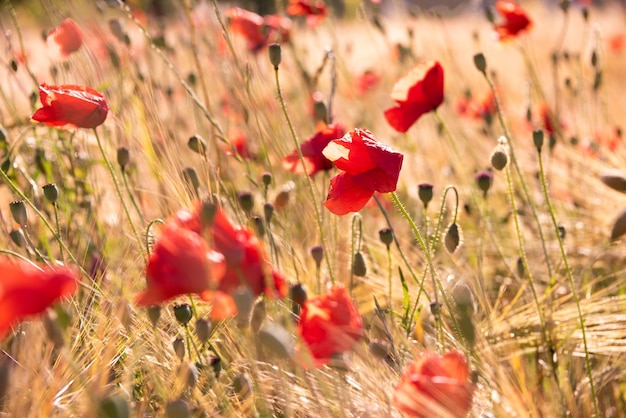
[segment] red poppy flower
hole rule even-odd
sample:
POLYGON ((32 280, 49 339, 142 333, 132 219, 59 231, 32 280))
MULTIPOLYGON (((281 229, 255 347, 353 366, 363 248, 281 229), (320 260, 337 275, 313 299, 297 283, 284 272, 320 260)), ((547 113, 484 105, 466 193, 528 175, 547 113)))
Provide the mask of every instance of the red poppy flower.
POLYGON ((160 304, 179 295, 194 294, 201 294, 212 289, 216 286, 217 280, 224 272, 224 261, 221 255, 210 250, 207 244, 201 236, 191 230, 185 228, 172 219, 168 219, 161 229, 161 233, 149 258, 146 271, 147 289, 136 296, 135 302, 141 306, 148 306, 160 304))
POLYGON ((214 250, 222 254, 226 265, 226 270, 216 289, 229 294, 242 285, 246 285, 253 295, 257 296, 263 293, 270 295, 277 294, 282 297, 286 296, 287 288, 283 275, 272 269, 271 264, 262 247, 262 243, 249 228, 242 226, 235 227, 226 216, 223 210, 218 209, 210 229, 214 250))
POLYGON ((288 41, 290 36, 291 21, 287 18, 275 15, 270 15, 263 17, 253 12, 235 7, 227 10, 225 13, 228 19, 229 28, 234 32, 244 37, 248 43, 248 49, 253 52, 258 52, 271 42, 278 41, 288 41))
POLYGON ((44 83, 39 86, 40 94, 40 100, 43 106, 32 115, 32 120, 44 123, 49 126, 58 127, 89 128, 94 128, 102 124, 106 119, 109 109, 106 100, 102 94, 95 90, 88 87, 73 85, 50 86, 44 83))
POLYGON ((378 85, 381 81, 381 77, 379 73, 373 70, 367 70, 355 78, 354 83, 354 87, 359 95, 364 95, 378 85))
POLYGON ((460 418, 465 417, 471 408, 472 403, 473 387, 468 381, 469 370, 464 355, 456 351, 451 351, 441 356, 428 352, 424 352, 416 359, 408 365, 394 393, 394 401, 397 407, 407 416, 413 418, 425 418, 435 416, 455 417, 460 418))
POLYGON ((382 144, 376 140, 368 130, 356 129, 346 134, 343 138, 332 140, 323 151, 323 155, 333 162, 337 168, 344 171, 331 179, 327 198, 324 204, 333 214, 342 215, 351 212, 356 212, 362 209, 375 192, 387 193, 395 191, 404 155, 382 144))
POLYGON ((532 28, 532 22, 524 9, 518 4, 512 1, 506 0, 500 0, 495 3, 496 9, 505 20, 495 28, 499 41, 505 41, 510 40, 518 36, 519 34, 532 28))
POLYGON ((389 124, 396 130, 404 133, 418 120, 420 116, 428 112, 435 110, 443 101, 444 72, 439 62, 435 61, 431 61, 426 63, 418 64, 406 75, 397 82, 394 86, 390 97, 397 102, 396 106, 385 111, 385 117, 389 124))
POLYGON ((82 46, 83 40, 82 32, 77 23, 70 18, 66 18, 59 26, 54 29, 47 35, 46 40, 47 48, 51 51, 53 55, 58 56, 63 59, 67 58, 72 53, 78 50, 82 46))
POLYGON ((333 163, 321 153, 331 140, 339 138, 345 135, 345 130, 344 126, 338 123, 334 123, 322 127, 312 136, 305 141, 300 146, 304 161, 304 168, 299 157, 297 150, 293 151, 284 158, 282 162, 283 168, 296 174, 303 174, 306 172, 310 177, 321 171, 333 169, 333 163))
POLYGON ((341 286, 333 286, 326 294, 307 299, 302 309, 298 326, 298 333, 306 343, 309 350, 318 365, 326 364, 333 354, 341 353, 350 350, 363 335, 363 324, 362 319, 356 307, 350 298, 345 288, 341 286))
POLYGON ((457 101, 456 105, 456 109, 459 114, 468 118, 484 120, 484 119, 495 114, 497 110, 494 93, 490 89, 487 93, 478 99, 474 99, 470 96, 465 96, 457 101))
POLYGON ((286 10, 287 14, 293 16, 306 16, 307 22, 311 26, 315 26, 322 22, 328 16, 328 12, 325 2, 318 0, 290 0, 286 10))
POLYGON ((0 338, 6 335, 12 326, 27 317, 41 313, 58 300, 72 295, 77 289, 78 278, 74 270, 64 267, 43 267, 39 268, 25 261, 3 257, 0 260, 0 338))
POLYGON ((248 145, 248 139, 246 133, 242 129, 238 128, 234 128, 229 131, 229 138, 230 146, 225 145, 225 153, 228 155, 234 155, 233 148, 241 158, 245 159, 249 159, 251 155, 248 145))

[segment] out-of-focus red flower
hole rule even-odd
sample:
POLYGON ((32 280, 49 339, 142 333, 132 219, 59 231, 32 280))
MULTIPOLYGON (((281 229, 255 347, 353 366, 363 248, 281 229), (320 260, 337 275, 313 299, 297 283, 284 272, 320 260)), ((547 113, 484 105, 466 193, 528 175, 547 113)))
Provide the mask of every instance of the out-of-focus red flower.
POLYGON ((373 70, 366 70, 361 74, 356 77, 354 81, 354 87, 357 93, 362 96, 369 92, 379 84, 381 80, 381 77, 379 73, 373 70))
POLYGON ((77 23, 70 18, 66 18, 61 24, 50 32, 46 38, 46 44, 49 51, 55 56, 65 59, 71 54, 76 51, 82 46, 83 40, 82 32, 77 23))
POLYGON ((520 5, 513 1, 507 0, 500 0, 495 3, 496 9, 504 19, 504 21, 495 27, 496 33, 500 41, 506 41, 517 37, 521 33, 530 30, 533 24, 527 13, 520 5))
POLYGON ((624 34, 620 33, 619 34, 615 34, 609 37, 608 41, 609 49, 610 49, 612 53, 619 54, 624 50, 624 47, 626 43, 626 37, 624 34))
POLYGON ((46 266, 39 268, 25 261, 4 257, 0 257, 0 338, 4 337, 13 325, 30 316, 38 314, 44 311, 58 300, 72 295, 77 290, 78 276, 72 269, 65 267, 50 267, 46 266))
POLYGON ((443 102, 444 72, 439 62, 435 61, 428 62, 416 65, 411 71, 399 80, 394 86, 390 97, 397 102, 397 105, 385 111, 385 117, 389 124, 396 130, 400 132, 406 132, 418 119, 423 114, 434 110, 443 102))
POLYGON ((217 289, 229 294, 242 285, 246 286, 255 297, 263 293, 284 297, 288 290, 283 276, 278 272, 274 270, 263 248, 262 243, 248 227, 233 225, 222 210, 218 208, 210 229, 214 250, 222 254, 226 264, 226 271, 219 281, 217 289))
POLYGON ((328 12, 326 4, 320 0, 290 0, 286 10, 287 14, 291 16, 305 16, 309 25, 311 26, 315 26, 321 23, 327 16, 328 12))
POLYGON ((333 162, 337 168, 344 171, 331 179, 327 198, 324 204, 333 214, 342 215, 362 209, 375 192, 388 193, 396 190, 397 183, 404 155, 377 141, 368 130, 360 129, 355 129, 341 138, 331 141, 323 151, 323 155, 333 162))
POLYGON ((250 151, 248 145, 248 138, 246 134, 242 129, 238 128, 234 128, 229 131, 228 138, 231 146, 225 145, 225 151, 227 155, 234 155, 233 148, 234 148, 240 157, 244 159, 250 159, 250 151))
POLYGON ((32 120, 44 123, 49 126, 58 127, 83 128, 94 128, 102 124, 105 120, 107 116, 109 108, 106 100, 102 94, 91 88, 83 86, 71 85, 50 86, 44 83, 39 86, 40 98, 43 107, 37 110, 32 116, 32 120))
POLYGON ((424 352, 408 365, 394 393, 394 401, 399 410, 407 416, 413 418, 426 418, 436 416, 456 417, 460 418, 465 417, 471 408, 473 393, 473 387, 468 381, 469 370, 464 355, 456 351, 450 351, 442 356, 429 352, 424 352))
POLYGON ((224 271, 224 258, 219 254, 211 251, 204 239, 197 233, 185 228, 176 220, 168 219, 162 228, 160 235, 150 256, 146 270, 147 289, 136 296, 135 302, 141 306, 148 306, 160 304, 179 295, 194 294, 199 295, 216 287, 217 281, 224 271))
POLYGON ((541 122, 542 127, 549 136, 553 136, 555 133, 555 127, 553 121, 554 117, 549 108, 547 104, 541 103, 538 109, 539 115, 541 122))
POLYGON ((363 324, 362 319, 356 307, 343 286, 334 286, 325 294, 312 298, 307 299, 302 309, 298 326, 298 333, 305 342, 317 365, 327 364, 333 354, 343 353, 351 349, 360 339, 363 335, 363 324))
POLYGON ((306 174, 312 176, 319 172, 333 168, 333 163, 321 153, 331 140, 340 138, 345 135, 345 130, 344 126, 338 123, 334 123, 322 127, 313 135, 300 145, 300 149, 302 153, 304 161, 304 168, 302 164, 297 149, 285 156, 282 162, 283 168, 296 174, 306 174))
POLYGON ((242 285, 247 285, 253 295, 257 296, 264 292, 269 295, 276 294, 280 296, 285 296, 287 291, 283 276, 273 270, 260 242, 249 228, 232 224, 222 209, 218 207, 211 225, 206 227, 201 220, 202 203, 198 203, 192 212, 185 210, 180 210, 173 215, 172 220, 179 226, 187 229, 198 235, 204 235, 212 242, 213 250, 221 254, 224 259, 226 271, 218 277, 216 289, 228 293, 242 285), (265 279, 266 275, 274 283, 266 283, 265 279))
POLYGON ((490 89, 488 92, 478 99, 474 99, 470 96, 465 95, 465 96, 457 101, 456 105, 456 109, 459 114, 468 118, 484 120, 489 117, 494 115, 497 111, 494 93, 490 89))
POLYGON ((248 49, 253 52, 258 52, 272 42, 277 41, 289 41, 291 23, 289 19, 280 16, 270 15, 263 17, 253 12, 237 7, 228 9, 225 13, 230 30, 244 37, 248 43, 248 49))

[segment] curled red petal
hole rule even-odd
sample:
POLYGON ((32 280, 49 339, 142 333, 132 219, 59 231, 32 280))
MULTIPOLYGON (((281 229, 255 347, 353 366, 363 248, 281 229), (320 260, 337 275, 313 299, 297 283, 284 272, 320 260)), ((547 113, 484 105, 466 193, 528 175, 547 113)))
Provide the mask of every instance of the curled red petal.
POLYGON ((337 215, 344 215, 351 212, 358 212, 365 206, 374 193, 374 190, 363 187, 353 182, 352 177, 345 173, 341 173, 331 179, 328 194, 326 199, 324 205, 328 210, 337 215))

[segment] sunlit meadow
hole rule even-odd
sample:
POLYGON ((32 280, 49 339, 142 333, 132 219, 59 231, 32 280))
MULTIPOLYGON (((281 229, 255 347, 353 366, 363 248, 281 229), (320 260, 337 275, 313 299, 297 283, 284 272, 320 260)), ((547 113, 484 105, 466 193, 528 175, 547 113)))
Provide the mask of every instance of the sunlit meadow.
POLYGON ((624 281, 626 264, 626 145, 622 136, 626 59, 625 13, 620 3, 588 1, 496 1, 424 8, 400 0, 290 1, 225 3, 213 0, 135 1, 3 1, 0 5, 0 343, 0 415, 10 417, 332 417, 626 417, 626 305, 624 281))

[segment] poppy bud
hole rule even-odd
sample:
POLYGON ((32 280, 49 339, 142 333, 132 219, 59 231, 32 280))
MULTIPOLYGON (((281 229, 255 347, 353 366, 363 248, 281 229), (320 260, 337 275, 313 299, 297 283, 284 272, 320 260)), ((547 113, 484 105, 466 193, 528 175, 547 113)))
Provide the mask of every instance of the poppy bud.
POLYGON ((10 65, 13 72, 17 72, 18 68, 18 64, 17 60, 13 59, 10 60, 10 65))
POLYGON ((263 219, 259 216, 252 216, 251 220, 252 220, 254 228, 255 231, 258 237, 263 238, 265 235, 265 227, 263 219))
POLYGON ((262 181, 265 187, 269 187, 272 181, 272 174, 268 172, 264 172, 262 175, 262 181))
POLYGON ((199 371, 195 364, 191 362, 184 362, 179 365, 177 372, 177 377, 182 384, 187 388, 194 388, 197 384, 199 376, 199 371))
POLYGON ((367 273, 367 269, 365 261, 363 254, 359 251, 357 251, 354 256, 354 258, 352 267, 352 271, 354 275, 360 277, 364 277, 367 273))
POLYGON ((444 243, 447 250, 450 254, 454 253, 460 244, 460 230, 458 224, 454 221, 449 227, 444 239, 444 243))
POLYGON ((181 338, 176 338, 173 342, 172 344, 174 351, 176 355, 181 361, 184 359, 185 353, 185 344, 183 339, 181 338))
POLYGON ((307 294, 306 285, 298 283, 291 286, 289 295, 293 303, 298 305, 302 307, 307 299, 307 294))
POLYGON ((27 225, 28 217, 27 210, 25 204, 22 200, 17 200, 10 203, 10 209, 12 216, 14 220, 20 227, 24 227, 27 225))
POLYGON ((147 307, 147 311, 149 319, 153 326, 154 327, 156 327, 156 325, 160 317, 161 311, 161 307, 157 305, 147 307))
POLYGON ((282 58, 281 48, 280 44, 276 43, 274 43, 268 46, 270 61, 274 67, 275 70, 278 70, 278 68, 281 62, 282 58))
POLYGON ((487 6, 484 11, 485 11, 485 16, 490 23, 493 24, 495 23, 495 17, 492 8, 487 6))
POLYGON ((570 0, 560 0, 559 5, 563 12, 566 13, 567 13, 570 5, 571 4, 570 0))
POLYGON ((473 59, 475 67, 482 73, 485 74, 486 72, 487 65, 485 56, 481 53, 479 53, 474 55, 473 59))
POLYGON ((239 205, 248 216, 249 216, 254 207, 254 200, 253 195, 249 192, 241 192, 237 197, 239 205))
POLYGON ((14 229, 10 231, 9 235, 13 243, 17 246, 21 248, 25 248, 27 244, 26 239, 23 232, 21 228, 17 228, 19 229, 14 229))
POLYGON ((186 402, 182 398, 174 401, 168 402, 165 409, 165 414, 167 418, 191 418, 191 412, 186 402))
POLYGON ((202 222, 203 227, 208 227, 212 225, 214 219, 217 212, 217 205, 214 203, 207 200, 203 200, 201 204, 200 213, 200 218, 202 222))
POLYGON ((594 49, 591 54, 591 58, 590 59, 592 67, 596 68, 598 64, 598 55, 596 50, 594 49))
POLYGON ((117 161, 123 173, 125 170, 127 165, 128 165, 130 158, 130 154, 128 149, 124 147, 121 147, 117 149, 117 161))
POLYGON ((430 310, 432 315, 437 316, 441 314, 442 308, 442 304, 433 301, 433 302, 430 303, 430 310))
POLYGON ((431 184, 425 183, 421 183, 423 184, 418 185, 418 194, 419 198, 423 204, 425 210, 427 207, 428 203, 432 200, 433 196, 433 190, 434 186, 431 184))
POLYGON ((542 130, 537 130, 533 131, 533 141, 538 153, 541 153, 542 145, 543 147, 544 138, 544 134, 542 130))
POLYGON ((494 150, 491 155, 491 163, 493 168, 499 171, 505 168, 508 163, 508 151, 504 145, 498 145, 494 150))
POLYGON ((562 239, 560 240, 564 240, 566 236, 566 228, 562 225, 560 225, 556 228, 558 228, 560 238, 562 239))
POLYGON ((202 318, 198 318, 195 324, 195 332, 198 338, 201 343, 206 343, 210 336, 211 326, 210 322, 202 318))
POLYGON ((290 191, 288 190, 281 190, 275 198, 274 200, 274 204, 275 208, 279 210, 285 208, 287 205, 289 201, 290 195, 290 191))
POLYGON ((588 20, 589 15, 589 11, 587 7, 584 7, 582 10, 582 15, 585 22, 589 21, 588 20))
POLYGON ((127 399, 119 395, 111 395, 104 398, 100 400, 98 408, 99 410, 98 416, 105 418, 126 418, 130 417, 130 408, 127 399))
POLYGON ((274 211, 274 207, 272 203, 268 202, 266 202, 263 207, 265 220, 268 224, 270 223, 273 216, 274 211))
POLYGON ((314 246, 310 248, 310 253, 315 262, 317 267, 319 268, 324 257, 324 249, 323 247, 318 245, 319 246, 314 246))
POLYGON ((232 295, 237 311, 236 319, 239 326, 243 328, 248 326, 251 313, 253 306, 254 300, 254 296, 248 287, 241 286, 235 290, 232 295))
POLYGON ((191 319, 192 317, 192 310, 189 304, 183 303, 185 304, 175 305, 173 309, 176 320, 182 325, 186 326, 191 319))
POLYGON ((602 85, 603 75, 601 70, 597 70, 595 74, 593 88, 594 91, 597 91, 600 87, 602 85))
POLYGON ((58 196, 58 190, 57 186, 53 183, 50 183, 43 186, 43 190, 44 196, 50 203, 54 204, 57 202, 58 196))
POLYGON ((493 181, 493 173, 488 170, 486 171, 480 172, 475 175, 475 179, 478 187, 483 193, 484 198, 486 198, 488 190, 490 189, 493 181))
POLYGON ((267 314, 265 302, 261 297, 255 304, 252 310, 252 313, 250 319, 250 327, 253 333, 257 333, 261 327, 265 318, 267 314))
POLYGON ((317 121, 321 121, 326 122, 328 117, 328 111, 325 103, 321 100, 318 100, 314 102, 314 110, 313 108, 314 119, 317 121))
POLYGON ((523 258, 522 257, 518 257, 517 264, 517 272, 520 278, 523 278, 526 274, 526 270, 524 264, 523 258))
POLYGON ((388 228, 384 228, 380 230, 379 231, 379 237, 380 241, 386 245, 388 251, 390 248, 390 246, 393 241, 393 233, 392 229, 388 228))
POLYGON ((207 147, 206 141, 199 135, 194 135, 189 138, 189 139, 187 144, 190 149, 195 152, 201 155, 203 155, 206 153, 207 147))
POLYGON ((197 193, 197 189, 198 191, 200 185, 200 181, 197 173, 195 169, 191 167, 186 167, 182 172, 182 176, 187 185, 191 187, 193 191, 197 193))
POLYGON ((210 366, 214 373, 216 378, 220 376, 219 375, 222 369, 222 365, 221 358, 216 356, 217 357, 211 357, 209 361, 210 366))

